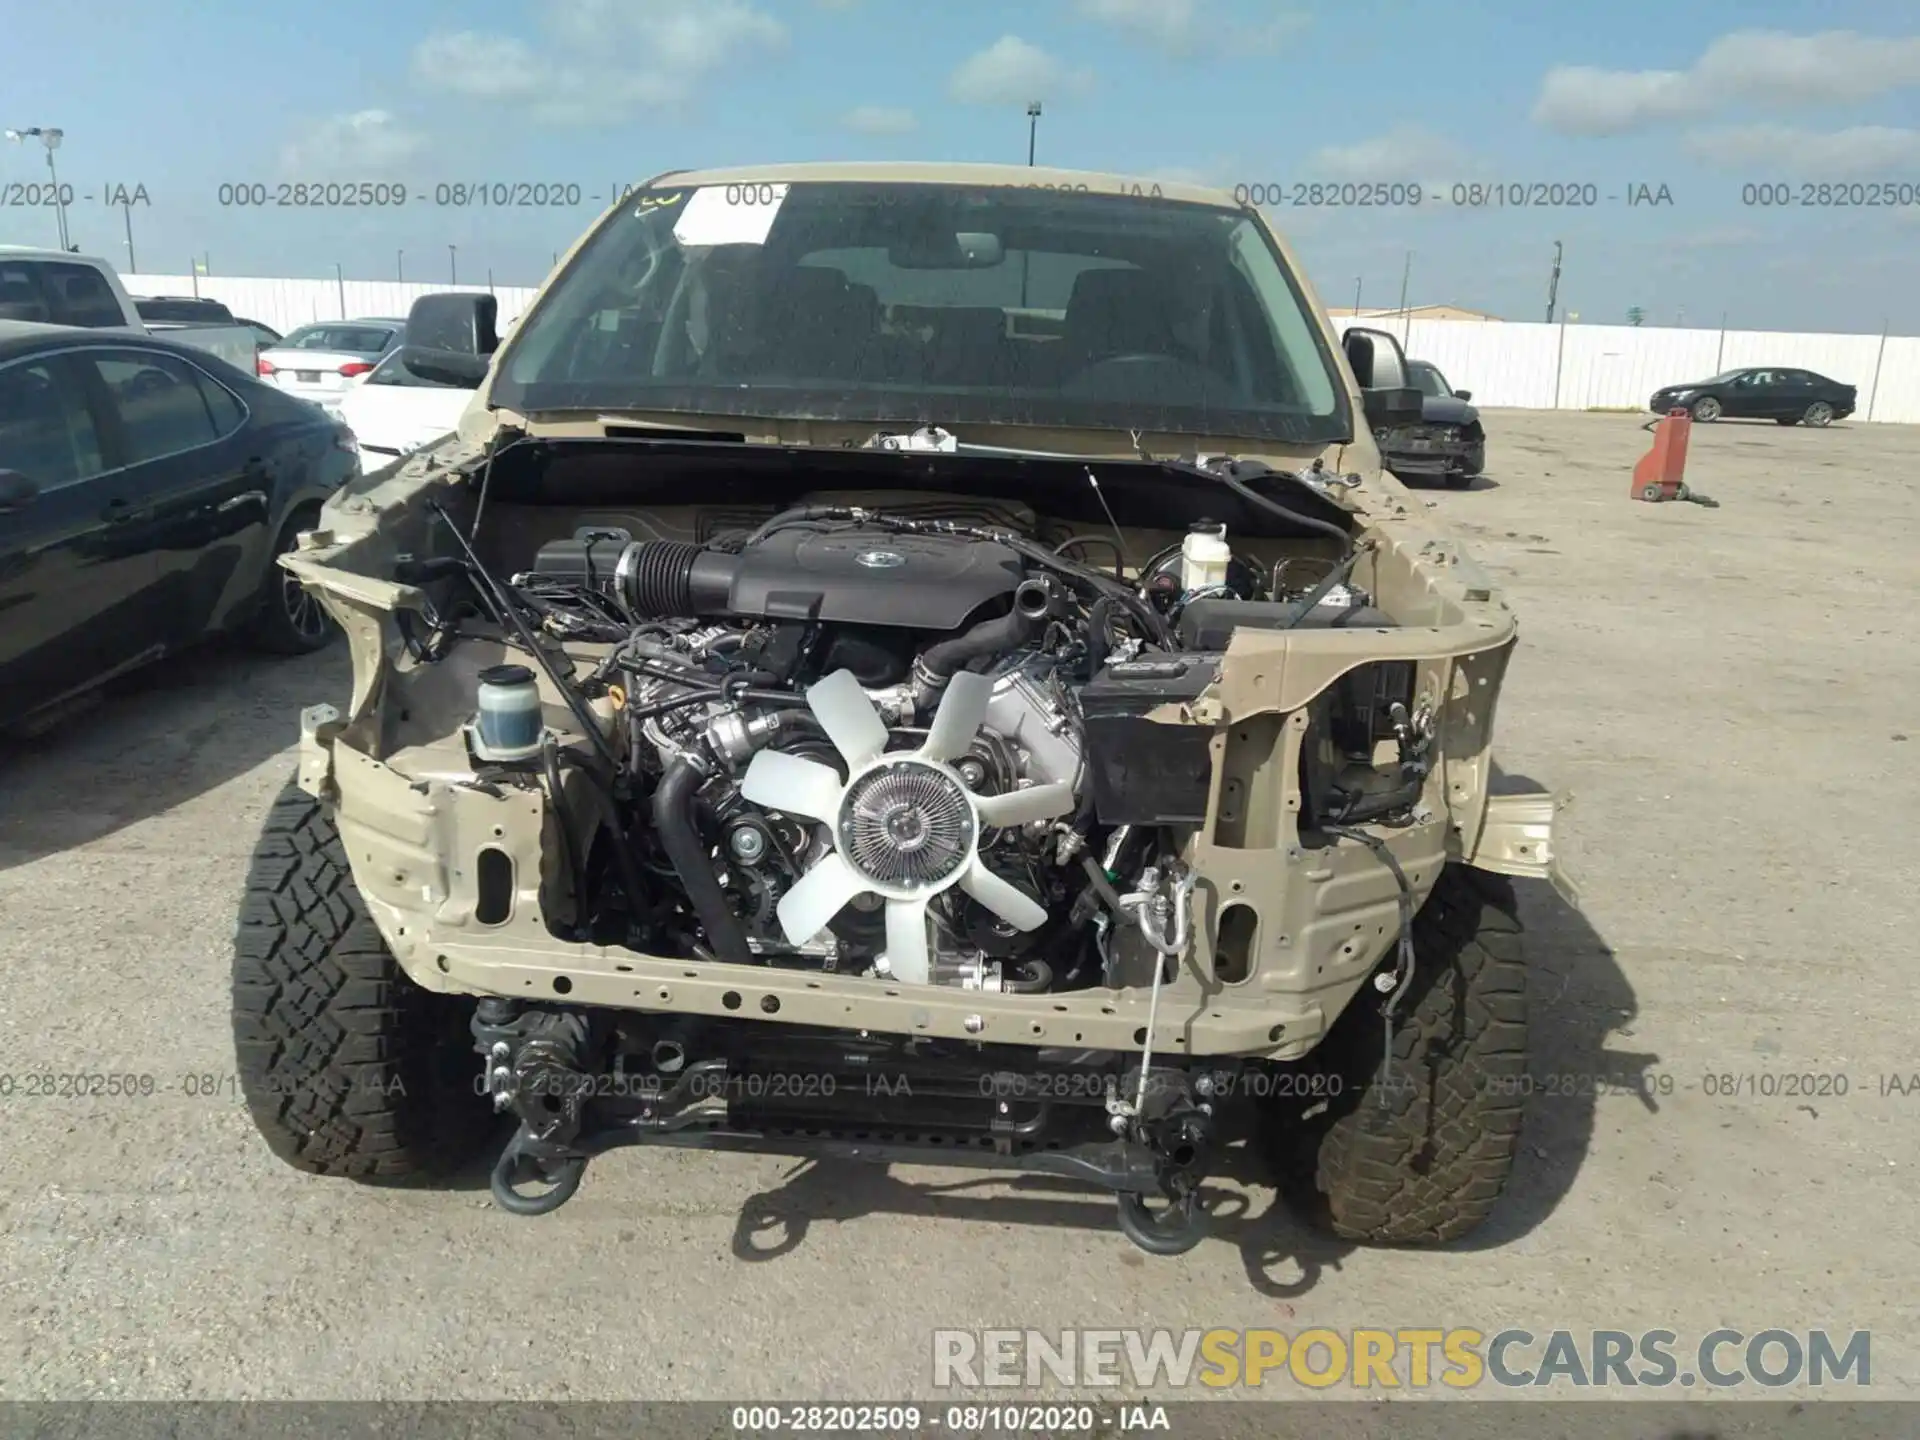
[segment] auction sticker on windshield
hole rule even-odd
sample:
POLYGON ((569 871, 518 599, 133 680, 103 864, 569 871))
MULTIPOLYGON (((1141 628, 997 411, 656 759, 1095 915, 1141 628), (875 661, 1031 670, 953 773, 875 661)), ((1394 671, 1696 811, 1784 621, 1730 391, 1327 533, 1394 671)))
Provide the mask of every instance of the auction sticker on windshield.
POLYGON ((763 245, 789 189, 786 183, 750 182, 734 184, 705 186, 696 189, 674 226, 674 238, 683 246, 738 244, 763 245))

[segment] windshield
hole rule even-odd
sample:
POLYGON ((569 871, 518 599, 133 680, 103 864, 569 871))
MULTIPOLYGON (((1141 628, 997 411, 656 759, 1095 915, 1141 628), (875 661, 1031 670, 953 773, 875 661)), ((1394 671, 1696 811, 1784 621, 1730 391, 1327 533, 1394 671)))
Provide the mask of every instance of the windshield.
POLYGON ((1409 362, 1408 368, 1414 384, 1426 397, 1448 397, 1453 393, 1441 373, 1433 365, 1423 362, 1409 362))
POLYGON ((1314 444, 1350 435, 1344 391, 1298 288, 1262 228, 1244 212, 1162 199, 1037 188, 807 182, 648 190, 600 227, 518 329, 494 385, 493 402, 521 411, 637 409, 829 420, 996 424, 1235 435, 1314 444))
POLYGON ((345 324, 321 324, 298 328, 284 337, 275 348, 372 354, 377 354, 384 350, 393 333, 386 328, 345 324))

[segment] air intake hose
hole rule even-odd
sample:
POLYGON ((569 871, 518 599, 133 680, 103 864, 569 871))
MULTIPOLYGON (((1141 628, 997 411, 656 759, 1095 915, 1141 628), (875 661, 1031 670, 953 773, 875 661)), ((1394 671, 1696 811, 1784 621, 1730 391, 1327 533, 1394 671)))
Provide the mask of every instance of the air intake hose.
POLYGON ((739 557, 690 543, 667 541, 647 541, 630 543, 619 557, 614 578, 617 595, 633 615, 649 618, 720 615, 728 613, 732 584, 741 562, 739 557))

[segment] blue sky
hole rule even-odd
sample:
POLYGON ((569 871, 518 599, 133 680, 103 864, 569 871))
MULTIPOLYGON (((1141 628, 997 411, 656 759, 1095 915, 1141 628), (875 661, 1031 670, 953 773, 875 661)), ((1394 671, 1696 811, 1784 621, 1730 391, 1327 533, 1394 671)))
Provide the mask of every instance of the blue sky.
MULTIPOLYGON (((924 5, 885 0, 491 0, 267 6, 211 0, 176 9, 74 0, 10 10, 4 125, 63 127, 59 174, 83 196, 69 214, 75 241, 126 266, 123 215, 101 203, 110 185, 144 186, 150 201, 131 210, 139 268, 181 274, 199 253, 220 273, 446 279, 452 243, 460 279, 534 284, 597 207, 502 210, 412 204, 399 211, 251 210, 218 204, 222 182, 400 181, 429 198, 436 182, 562 182, 590 196, 669 168, 825 157, 1025 161, 1028 98, 1044 103, 1037 144, 1042 163, 1222 183, 1417 182, 1429 199, 1418 208, 1274 208, 1328 304, 1396 304, 1406 252, 1413 251, 1410 298, 1543 319, 1554 241, 1565 245, 1559 307, 1589 322, 1704 323, 1756 328, 1920 332, 1920 12, 1911 0, 1831 0, 1819 8, 1775 0, 1462 1, 1444 6, 1357 0, 1082 0, 924 5), (1904 184, 1910 204, 1892 209, 1743 205, 1743 184, 1904 184), (1452 208, 1452 186, 1471 183, 1593 185, 1602 202, 1594 209, 1452 208), (1639 184, 1670 203, 1626 205, 1639 184)), ((0 207, 0 240, 52 244, 52 211, 0 207)), ((33 144, 0 145, 0 186, 44 181, 44 154, 33 144)))

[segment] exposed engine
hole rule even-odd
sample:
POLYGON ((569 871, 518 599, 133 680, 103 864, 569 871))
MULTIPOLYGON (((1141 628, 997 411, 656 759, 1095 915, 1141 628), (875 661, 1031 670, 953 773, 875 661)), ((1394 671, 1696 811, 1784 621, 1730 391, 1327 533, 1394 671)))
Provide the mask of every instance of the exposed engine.
MULTIPOLYGON (((572 858, 588 894, 583 929, 622 931, 657 952, 860 974, 906 983, 1032 992, 1145 981, 1160 968, 1148 926, 1115 924, 1163 859, 1163 828, 1203 819, 1211 773, 1206 728, 1152 723, 1148 712, 1205 690, 1236 624, 1390 623, 1343 582, 1350 565, 1290 592, 1229 549, 1222 527, 1205 525, 1122 581, 1013 532, 837 507, 789 510, 751 531, 696 545, 591 529, 545 546, 513 586, 556 635, 613 643, 583 690, 612 704, 623 772, 610 792, 637 851, 589 882, 586 858, 572 858)), ((1337 737, 1352 750, 1391 730, 1393 697, 1368 692, 1360 734, 1337 737)), ((510 717, 516 703, 505 691, 482 705, 475 754, 510 759, 535 752, 486 750, 487 711, 510 717)))

